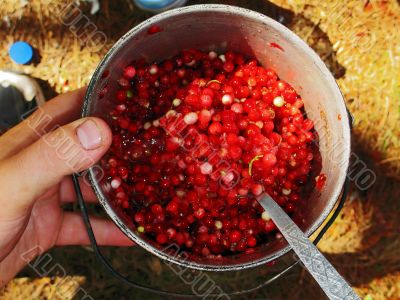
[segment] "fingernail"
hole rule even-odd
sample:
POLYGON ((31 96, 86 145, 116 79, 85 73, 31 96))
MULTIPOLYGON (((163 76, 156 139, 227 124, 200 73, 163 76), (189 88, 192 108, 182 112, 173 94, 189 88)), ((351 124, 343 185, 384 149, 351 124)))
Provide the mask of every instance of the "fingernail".
POLYGON ((78 127, 76 131, 77 136, 83 148, 87 150, 92 150, 96 149, 100 147, 102 143, 101 133, 98 128, 95 122, 91 120, 87 120, 78 127))

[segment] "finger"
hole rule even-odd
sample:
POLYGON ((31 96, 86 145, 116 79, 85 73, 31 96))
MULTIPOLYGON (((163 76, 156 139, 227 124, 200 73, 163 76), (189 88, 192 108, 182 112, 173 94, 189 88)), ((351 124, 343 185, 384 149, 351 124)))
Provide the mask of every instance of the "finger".
POLYGON ((8 131, 4 135, 0 136, 1 151, 0 154, 0 160, 7 158, 28 146, 37 140, 56 126, 62 126, 79 118, 83 100, 86 88, 82 88, 75 91, 60 95, 49 101, 40 107, 30 116, 25 120, 8 131))
POLYGON ((36 198, 44 193, 51 187, 57 184, 67 175, 84 170, 95 164, 104 154, 111 144, 111 132, 108 126, 103 120, 96 118, 81 119, 62 127, 44 136, 36 142, 5 161, 0 162, 0 174, 7 174, 7 176, 2 176, 0 183, 0 191, 2 191, 0 198, 0 206, 7 209, 0 209, 0 216, 17 217, 24 212, 29 212, 31 206, 36 198))
MULTIPOLYGON (((56 243, 57 246, 78 245, 86 245, 90 244, 87 232, 82 218, 78 213, 64 213, 63 220, 56 243)), ((111 221, 92 217, 90 220, 96 240, 99 245, 114 246, 132 246, 135 244, 111 221)))
MULTIPOLYGON (((61 204, 62 203, 69 203, 76 202, 76 195, 74 187, 72 180, 70 176, 66 176, 62 181, 60 185, 59 196, 61 204)), ((82 194, 85 201, 85 202, 90 203, 98 203, 98 199, 90 185, 89 186, 87 181, 80 177, 79 182, 82 194)))

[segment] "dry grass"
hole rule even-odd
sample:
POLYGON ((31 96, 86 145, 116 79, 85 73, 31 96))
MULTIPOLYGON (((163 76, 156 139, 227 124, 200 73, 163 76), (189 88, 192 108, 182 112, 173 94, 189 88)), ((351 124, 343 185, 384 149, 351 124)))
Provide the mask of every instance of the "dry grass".
MULTIPOLYGON (((400 219, 400 191, 398 184, 400 169, 400 131, 398 126, 400 119, 400 45, 400 9, 397 1, 363 1, 271 0, 275 5, 262 1, 231 0, 222 2, 248 7, 276 18, 283 15, 285 24, 297 33, 315 49, 335 75, 356 120, 354 131, 354 142, 356 151, 377 172, 379 179, 372 189, 361 193, 354 189, 338 219, 320 243, 320 247, 339 270, 366 300, 389 299, 400 299, 400 219)), ((81 6, 90 19, 108 38, 105 47, 96 52, 91 52, 57 17, 65 2, 60 0, 33 0, 21 7, 19 1, 3 0, 0 6, 0 42, 0 68, 22 71, 42 80, 47 95, 67 91, 87 84, 94 69, 108 48, 124 33, 149 15, 136 9, 130 0, 102 0, 102 9, 99 15, 89 16, 87 4, 81 6), (13 40, 27 40, 39 51, 40 59, 34 66, 17 66, 10 61, 6 51, 13 40)), ((143 299, 159 299, 130 289, 114 279, 104 276, 103 269, 95 262, 91 252, 84 248, 74 247, 52 250, 52 254, 80 284, 86 280, 85 288, 94 298, 143 299)), ((157 259, 151 258, 140 249, 106 249, 116 266, 143 282, 178 288, 179 283, 157 259)), ((246 300, 267 297, 275 299, 324 299, 321 293, 306 272, 298 268, 288 275, 255 294, 246 296, 246 300), (287 286, 297 287, 290 290, 287 286)), ((61 278, 28 279, 22 278, 12 281, 0 294, 0 299, 70 299, 67 294, 54 293, 56 288, 72 288, 58 284, 61 278)), ((235 287, 235 280, 251 285, 260 275, 255 273, 226 279, 224 284, 229 287, 235 287)), ((21 275, 35 278, 34 273, 27 268, 21 275)), ((191 1, 197 3, 216 1, 191 1)))
POLYGON ((1 293, 1 300, 15 300, 38 299, 67 300, 72 299, 72 296, 76 294, 80 286, 85 283, 85 278, 82 276, 73 276, 75 277, 63 278, 58 277, 52 278, 45 277, 38 279, 21 278, 13 280, 1 293))

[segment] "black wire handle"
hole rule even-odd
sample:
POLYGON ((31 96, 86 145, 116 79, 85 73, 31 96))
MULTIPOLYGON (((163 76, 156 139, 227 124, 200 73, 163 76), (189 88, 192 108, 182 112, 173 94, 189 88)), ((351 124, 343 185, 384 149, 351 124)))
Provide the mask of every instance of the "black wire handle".
MULTIPOLYGON (((73 174, 72 178, 79 205, 82 213, 82 217, 91 243, 92 248, 98 260, 106 267, 107 271, 115 277, 132 287, 148 292, 155 293, 159 295, 183 298, 198 298, 198 296, 194 294, 177 293, 175 292, 157 289, 134 282, 118 272, 111 264, 109 260, 103 256, 96 241, 90 221, 87 209, 80 187, 77 174, 73 174)), ((350 182, 348 176, 346 176, 341 196, 337 207, 332 215, 323 227, 313 242, 316 246, 326 232, 336 219, 344 205, 349 189, 350 182)), ((271 278, 255 287, 239 291, 224 294, 228 296, 235 296, 252 292, 257 290, 269 284, 286 273, 300 262, 296 261, 271 278)), ((208 297, 217 296, 219 294, 209 294, 208 297)))

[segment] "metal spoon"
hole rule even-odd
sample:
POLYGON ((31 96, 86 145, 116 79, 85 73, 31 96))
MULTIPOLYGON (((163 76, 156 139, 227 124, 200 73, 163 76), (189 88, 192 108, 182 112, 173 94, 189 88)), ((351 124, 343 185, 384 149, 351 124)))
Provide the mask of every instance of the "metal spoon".
POLYGON ((309 272, 314 278, 328 297, 329 299, 340 300, 360 299, 350 286, 345 280, 322 254, 317 248, 304 234, 300 229, 272 198, 269 195, 265 194, 257 200, 269 215, 292 248, 309 272))

